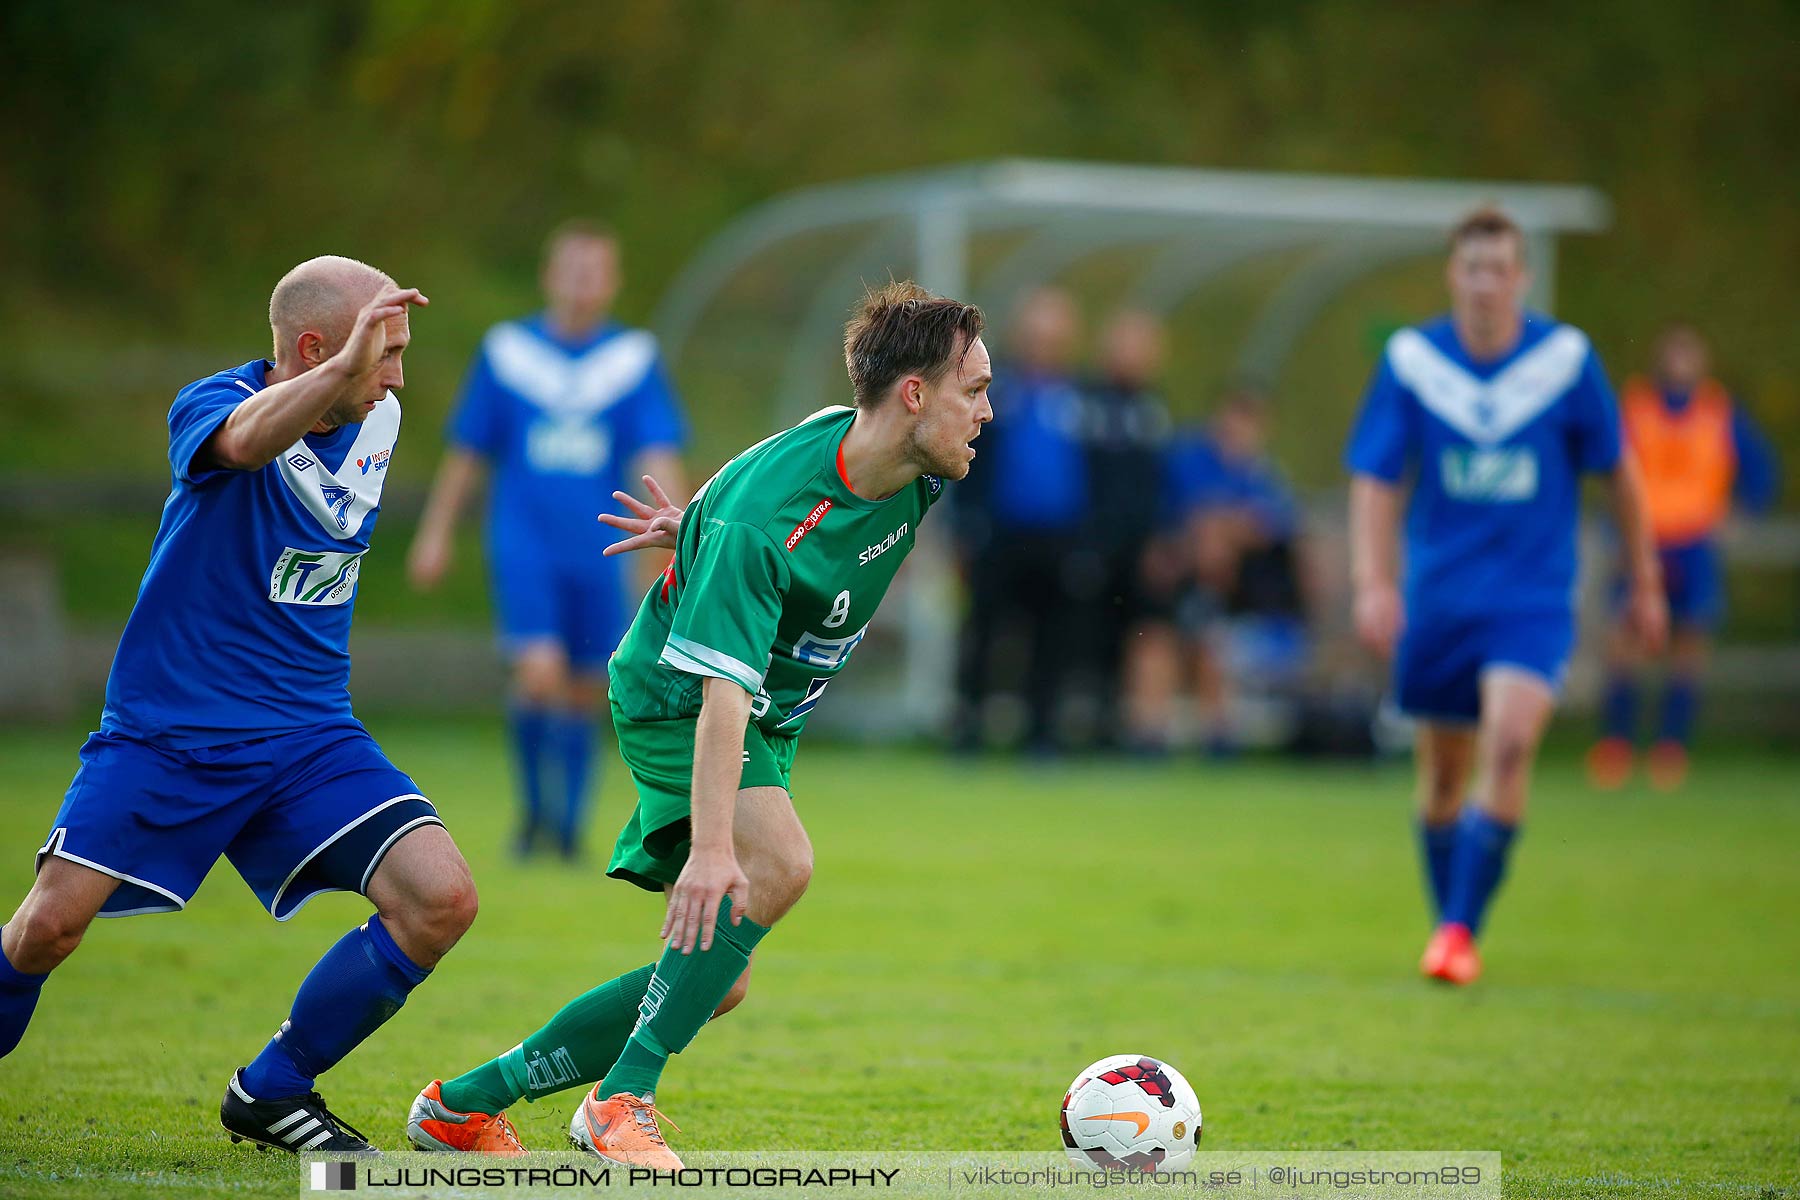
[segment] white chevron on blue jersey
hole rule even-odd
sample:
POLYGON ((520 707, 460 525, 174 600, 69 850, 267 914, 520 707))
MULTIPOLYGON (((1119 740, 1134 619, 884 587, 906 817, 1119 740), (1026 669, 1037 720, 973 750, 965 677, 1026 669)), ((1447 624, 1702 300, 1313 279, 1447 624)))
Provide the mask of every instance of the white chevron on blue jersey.
POLYGON ((572 355, 529 331, 519 322, 507 322, 491 328, 483 343, 490 370, 503 386, 540 409, 560 417, 584 418, 605 410, 636 389, 657 360, 657 342, 647 331, 631 330, 608 339, 582 354, 572 355))
POLYGON ((1485 382, 1448 357, 1419 332, 1409 328, 1393 334, 1386 351, 1395 377, 1418 398, 1423 406, 1473 442, 1491 445, 1505 440, 1546 410, 1578 380, 1589 353, 1589 341, 1580 330, 1564 324, 1485 382))
POLYGON ((387 472, 386 463, 395 445, 401 421, 400 403, 390 390, 359 427, 355 440, 335 473, 328 471, 302 438, 277 459, 284 482, 329 536, 340 541, 355 537, 368 513, 378 506, 387 472), (380 463, 377 469, 363 470, 358 463, 380 463))

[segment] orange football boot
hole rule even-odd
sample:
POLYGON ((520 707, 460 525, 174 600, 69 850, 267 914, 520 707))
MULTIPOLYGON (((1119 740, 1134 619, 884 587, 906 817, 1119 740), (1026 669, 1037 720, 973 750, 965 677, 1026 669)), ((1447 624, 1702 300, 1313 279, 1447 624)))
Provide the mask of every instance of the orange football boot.
POLYGON ((413 1102, 407 1125, 408 1141, 421 1151, 482 1152, 522 1156, 526 1151, 505 1114, 462 1113, 445 1107, 441 1095, 441 1081, 433 1080, 413 1102))
POLYGON ((601 1099, 597 1083, 583 1099, 571 1120, 570 1139, 575 1146, 616 1164, 666 1171, 682 1169, 682 1161, 669 1149, 657 1122, 666 1119, 649 1100, 623 1092, 601 1099))
POLYGON ((1629 781, 1634 765, 1634 751, 1630 740, 1618 737, 1608 737, 1600 740, 1591 747, 1586 757, 1586 772, 1591 786, 1598 790, 1608 791, 1620 789, 1629 781))
POLYGON ((1652 787, 1659 791, 1671 791, 1679 789, 1686 781, 1689 768, 1689 757, 1687 749, 1682 743, 1671 740, 1663 740, 1654 744, 1647 755, 1647 775, 1652 787))
POLYGON ((1471 932, 1466 926, 1455 923, 1445 923, 1436 930, 1421 959, 1420 970, 1426 976, 1458 986, 1465 986, 1475 981, 1481 973, 1481 962, 1471 932))

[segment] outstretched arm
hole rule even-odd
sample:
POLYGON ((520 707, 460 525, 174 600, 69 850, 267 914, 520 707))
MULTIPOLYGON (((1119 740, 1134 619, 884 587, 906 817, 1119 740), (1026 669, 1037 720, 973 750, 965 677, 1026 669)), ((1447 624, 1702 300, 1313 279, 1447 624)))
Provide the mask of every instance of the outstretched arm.
POLYGON ((1398 521, 1400 501, 1399 487, 1374 476, 1358 473, 1351 480, 1349 517, 1352 584, 1354 595, 1354 623, 1358 637, 1371 649, 1384 657, 1391 655, 1404 623, 1404 609, 1398 589, 1398 521))
POLYGON ((602 553, 611 556, 641 549, 674 550, 684 509, 674 504, 663 488, 653 476, 646 474, 642 479, 655 506, 644 502, 622 491, 615 491, 612 497, 628 510, 630 517, 604 512, 597 520, 627 534, 625 538, 607 547, 602 553))
POLYGON ((379 369, 388 352, 386 321, 404 314, 408 305, 426 305, 430 301, 416 289, 385 288, 358 312, 346 345, 319 366, 266 388, 240 403, 195 454, 196 467, 254 471, 274 460, 317 424, 339 400, 368 385, 369 377, 379 369))
POLYGON ((733 835, 734 816, 752 696, 733 680, 710 676, 703 679, 701 708, 697 722, 691 797, 691 851, 670 894, 662 935, 683 953, 710 949, 722 901, 729 895, 734 901, 730 920, 736 925, 749 910, 749 883, 736 856, 733 835))
POLYGON ((1667 636, 1668 622, 1667 600, 1661 576, 1660 562, 1651 535, 1645 491, 1633 455, 1628 450, 1620 455, 1607 483, 1615 513, 1629 580, 1627 622, 1645 650, 1654 653, 1661 649, 1667 636))

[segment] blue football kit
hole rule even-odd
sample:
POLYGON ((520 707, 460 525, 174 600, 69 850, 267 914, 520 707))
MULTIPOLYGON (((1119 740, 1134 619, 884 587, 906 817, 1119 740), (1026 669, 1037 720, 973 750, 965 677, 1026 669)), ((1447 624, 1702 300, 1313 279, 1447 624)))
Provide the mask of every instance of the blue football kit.
POLYGON ((259 471, 205 469, 195 465, 196 452, 239 404, 264 388, 270 364, 260 359, 191 384, 180 391, 168 417, 172 484, 142 583, 113 661, 100 728, 83 746, 78 770, 38 858, 54 854, 121 880, 101 914, 115 916, 182 909, 221 853, 230 860, 274 917, 286 921, 312 896, 328 890, 364 890, 382 856, 407 830, 441 821, 412 779, 394 767, 350 711, 348 642, 361 558, 368 548, 400 422, 399 402, 389 392, 363 423, 305 436, 259 471))
MULTIPOLYGON (((400 424, 399 403, 388 391, 363 422, 303 436, 259 470, 212 469, 196 463, 198 452, 238 406, 268 388, 271 363, 258 359, 188 385, 168 413, 171 486, 146 571, 112 665, 100 727, 81 748, 79 768, 36 860, 40 870, 55 857, 119 880, 98 915, 119 916, 182 909, 223 854, 277 920, 289 920, 311 897, 333 889, 367 892, 380 864, 407 833, 442 821, 412 779, 393 766, 350 710, 348 640, 361 560, 368 549, 400 424)), ((313 1090, 315 1080, 400 1009, 431 968, 413 960, 376 912, 340 938, 307 974, 278 1033, 229 1082, 220 1118, 233 1137, 294 1150, 365 1149, 368 1143, 331 1116, 313 1090)), ((0 1057, 20 1043, 48 974, 28 972, 0 953, 0 1057)))
POLYGON ((447 431, 451 444, 486 458, 493 466, 487 526, 489 564, 500 635, 509 650, 542 640, 557 641, 577 668, 601 669, 618 642, 631 614, 620 564, 602 553, 621 534, 596 520, 599 513, 613 509, 612 491, 633 489, 624 475, 637 455, 653 449, 680 450, 688 436, 652 334, 610 322, 574 340, 559 335, 541 315, 496 326, 487 333, 464 381, 447 431))
POLYGON ((1622 439, 1618 404, 1599 360, 1582 331, 1540 314, 1526 313, 1519 342, 1497 360, 1477 362, 1462 348, 1450 317, 1398 331, 1389 341, 1364 397, 1345 459, 1350 470, 1396 485, 1411 480, 1405 531, 1405 627, 1395 660, 1397 703, 1411 715, 1453 723, 1478 719, 1480 677, 1493 666, 1529 671, 1559 689, 1573 645, 1581 474, 1611 471, 1619 460, 1622 439))

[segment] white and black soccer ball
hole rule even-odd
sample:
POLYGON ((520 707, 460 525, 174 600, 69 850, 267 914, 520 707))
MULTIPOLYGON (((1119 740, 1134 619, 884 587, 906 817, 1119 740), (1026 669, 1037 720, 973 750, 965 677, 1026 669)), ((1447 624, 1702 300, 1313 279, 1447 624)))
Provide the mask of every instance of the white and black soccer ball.
POLYGON ((1062 1104, 1061 1131, 1066 1151, 1073 1163, 1082 1168, 1126 1168, 1153 1173, 1186 1169, 1195 1155, 1202 1131, 1202 1112, 1192 1087, 1174 1067, 1151 1057, 1128 1054, 1107 1057, 1082 1070, 1068 1090, 1062 1104))

